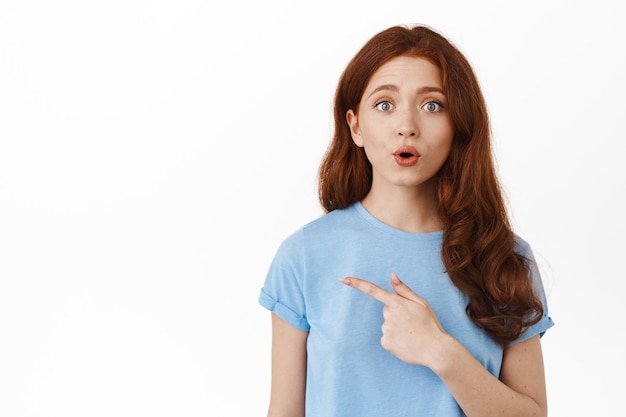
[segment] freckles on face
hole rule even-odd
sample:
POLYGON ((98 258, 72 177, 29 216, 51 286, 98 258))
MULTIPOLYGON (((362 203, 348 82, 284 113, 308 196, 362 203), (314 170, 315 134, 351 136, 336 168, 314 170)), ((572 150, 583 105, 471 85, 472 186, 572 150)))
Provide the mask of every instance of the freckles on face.
POLYGON ((374 170, 374 180, 399 185, 419 185, 433 178, 446 160, 452 144, 453 128, 448 110, 440 69, 425 58, 402 56, 391 59, 380 67, 372 76, 365 89, 357 113, 350 109, 346 116, 354 143, 363 148, 374 170))

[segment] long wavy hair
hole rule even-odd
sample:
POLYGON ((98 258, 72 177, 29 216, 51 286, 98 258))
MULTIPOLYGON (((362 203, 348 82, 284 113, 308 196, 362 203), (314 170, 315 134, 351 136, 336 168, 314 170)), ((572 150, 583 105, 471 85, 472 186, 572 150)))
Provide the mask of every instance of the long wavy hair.
POLYGON ((346 118, 347 110, 352 109, 356 114, 364 91, 372 75, 389 60, 399 56, 422 57, 436 65, 441 72, 447 106, 454 128, 454 135, 449 156, 437 175, 437 193, 439 214, 444 226, 444 235, 441 253, 443 264, 452 282, 469 298, 465 313, 496 342, 504 345, 518 338, 527 327, 538 322, 543 314, 543 306, 533 287, 530 260, 516 251, 516 243, 495 171, 491 146, 491 133, 485 101, 472 67, 460 51, 442 35, 426 26, 395 26, 382 31, 369 40, 349 63, 341 76, 335 93, 334 112, 334 134, 319 169, 319 199, 326 212, 344 208, 363 199, 370 190, 372 183, 372 167, 366 156, 363 148, 356 146, 352 140, 346 118))

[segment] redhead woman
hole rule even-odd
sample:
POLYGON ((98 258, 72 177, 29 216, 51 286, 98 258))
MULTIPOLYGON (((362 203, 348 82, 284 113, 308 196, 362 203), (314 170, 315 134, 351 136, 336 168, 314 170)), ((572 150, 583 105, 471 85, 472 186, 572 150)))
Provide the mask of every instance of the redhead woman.
POLYGON ((457 48, 442 35, 425 26, 394 26, 375 35, 357 53, 341 75, 334 99, 334 135, 319 169, 319 199, 326 212, 284 239, 272 261, 258 302, 272 313, 272 368, 269 417, 494 416, 547 416, 547 400, 540 338, 552 325, 541 280, 530 246, 512 230, 493 163, 489 123, 485 102, 472 68, 457 48))

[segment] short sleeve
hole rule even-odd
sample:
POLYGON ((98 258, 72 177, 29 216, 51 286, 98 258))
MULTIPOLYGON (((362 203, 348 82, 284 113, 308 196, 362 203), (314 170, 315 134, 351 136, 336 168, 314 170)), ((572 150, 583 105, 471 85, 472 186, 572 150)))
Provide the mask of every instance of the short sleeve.
POLYGON ((529 264, 533 280, 534 290, 541 300, 543 307, 543 315, 539 321, 535 324, 526 329, 518 339, 514 340, 511 344, 519 343, 532 337, 538 334, 541 338, 548 329, 555 325, 549 314, 547 299, 541 276, 532 250, 528 244, 523 240, 517 237, 517 242, 520 253, 524 255, 529 260, 529 264))
POLYGON ((273 259, 266 277, 258 299, 260 305, 277 315, 291 325, 306 332, 311 328, 306 317, 306 307, 303 290, 304 274, 304 255, 303 234, 301 229, 283 241, 273 259))

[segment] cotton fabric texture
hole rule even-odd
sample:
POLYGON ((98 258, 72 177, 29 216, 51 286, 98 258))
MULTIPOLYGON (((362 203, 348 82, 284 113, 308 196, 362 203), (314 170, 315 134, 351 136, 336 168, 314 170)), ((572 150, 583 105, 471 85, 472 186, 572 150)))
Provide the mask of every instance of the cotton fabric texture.
MULTIPOLYGON (((390 274, 395 271, 402 281, 429 302, 445 330, 463 344, 490 373, 497 377, 501 369, 503 349, 482 330, 473 324, 466 315, 467 297, 455 287, 445 272, 441 257, 443 231, 431 233, 409 233, 390 227, 370 215, 359 202, 347 208, 333 211, 307 224, 284 240, 273 259, 259 297, 259 303, 296 328, 309 332, 307 345, 306 417, 363 417, 464 416, 463 412, 439 377, 426 367, 407 364, 382 348, 380 343, 383 303, 337 281, 341 277, 352 276, 370 281, 391 292, 390 274)), ((543 301, 545 313, 540 322, 528 329, 515 343, 544 332, 554 324, 549 316, 544 289, 537 269, 533 266, 534 284, 543 301)), ((527 243, 517 237, 520 252, 533 260, 532 251, 527 243)))

